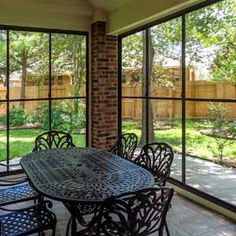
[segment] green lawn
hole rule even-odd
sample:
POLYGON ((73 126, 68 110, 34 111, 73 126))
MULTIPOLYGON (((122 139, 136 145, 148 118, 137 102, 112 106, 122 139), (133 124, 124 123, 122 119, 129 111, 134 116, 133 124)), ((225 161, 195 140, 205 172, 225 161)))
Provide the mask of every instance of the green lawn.
MULTIPOLYGON (((205 124, 200 122, 194 121, 188 121, 186 125, 186 143, 187 153, 196 156, 206 159, 219 156, 219 152, 214 138, 201 134, 200 130, 205 128, 205 124)), ((31 152, 34 146, 34 141, 35 137, 45 131, 40 129, 21 129, 17 130, 10 130, 10 158, 19 157, 28 153, 31 152)), ((181 152, 181 134, 181 124, 179 121, 169 122, 170 123, 165 122, 166 129, 155 129, 155 140, 163 141, 168 143, 173 146, 174 150, 181 152)), ((133 132, 137 134, 140 139, 141 135, 141 123, 133 121, 129 121, 127 122, 123 122, 123 132, 133 132)), ((0 131, 0 160, 6 160, 6 131, 0 131)), ((231 145, 227 146, 226 147, 223 154, 224 158, 236 159, 236 142, 231 145)), ((73 140, 76 146, 85 147, 85 135, 77 134, 73 134, 73 140)))
MULTIPOLYGON (((195 121, 188 121, 186 124, 186 145, 187 153, 196 156, 206 159, 217 157, 219 154, 216 143, 214 138, 201 134, 199 130, 206 128, 205 124, 203 122, 195 121)), ((167 128, 162 130, 163 129, 155 129, 155 141, 163 141, 169 143, 173 147, 175 151, 181 152, 182 147, 181 145, 182 141, 182 137, 181 122, 177 121, 167 122, 167 128)), ((134 121, 125 121, 122 125, 122 132, 133 132, 137 134, 140 139, 141 135, 141 123, 134 121)), ((232 144, 225 147, 223 154, 224 158, 236 159, 236 141, 232 144)))
MULTIPOLYGON (((34 146, 34 141, 36 136, 45 131, 40 129, 21 129, 17 130, 11 130, 10 133, 10 158, 20 157, 21 156, 31 152, 34 146)), ((6 131, 0 131, 0 161, 5 160, 6 160, 6 131)), ((84 147, 85 145, 85 135, 75 134, 72 135, 73 139, 73 143, 74 142, 76 146, 84 147)))

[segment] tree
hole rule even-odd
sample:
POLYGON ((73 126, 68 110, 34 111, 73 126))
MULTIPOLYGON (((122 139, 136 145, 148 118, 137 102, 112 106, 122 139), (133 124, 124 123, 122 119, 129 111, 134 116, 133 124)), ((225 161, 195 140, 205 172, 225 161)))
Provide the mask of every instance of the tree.
MULTIPOLYGON (((27 80, 33 80, 35 84, 40 85, 44 79, 48 77, 49 69, 48 70, 49 60, 49 39, 48 34, 35 32, 14 31, 10 31, 10 38, 9 42, 10 48, 10 73, 15 72, 20 72, 21 76, 21 92, 20 97, 21 101, 20 106, 24 109, 25 89, 27 80)), ((86 79, 86 41, 85 36, 64 34, 53 34, 52 39, 52 60, 51 62, 53 66, 52 73, 70 73, 73 78, 74 89, 73 96, 80 96, 81 88, 86 79)), ((6 87, 6 36, 5 32, 0 32, 0 82, 6 87)), ((74 106, 75 113, 78 110, 78 101, 75 99, 74 106)))
MULTIPOLYGON (((86 80, 86 38, 83 36, 77 35, 55 34, 54 33, 52 43, 53 41, 53 55, 52 59, 53 63, 53 73, 59 73, 63 72, 71 74, 72 78, 72 83, 74 86, 73 96, 79 97, 83 86, 86 80)), ((77 98, 74 101, 74 113, 78 113, 78 108, 79 106, 77 98)))
POLYGON ((10 31, 10 61, 11 65, 10 66, 11 72, 17 71, 21 71, 21 87, 20 100, 21 98, 20 106, 24 109, 24 103, 23 99, 25 99, 25 92, 26 82, 29 70, 36 73, 42 73, 43 68, 45 68, 45 61, 48 60, 48 52, 46 34, 40 33, 30 32, 10 31))
MULTIPOLYGON (((219 160, 222 164, 223 160, 223 153, 226 147, 230 145, 232 145, 235 140, 236 134, 236 129, 235 124, 226 120, 226 116, 227 110, 224 104, 220 103, 209 103, 208 106, 210 117, 209 122, 211 126, 210 133, 206 135, 208 135, 215 139, 216 144, 219 154, 219 160)), ((214 148, 212 152, 215 152, 214 148)))
POLYGON ((0 84, 2 84, 5 88, 6 84, 6 32, 4 31, 0 31, 0 84))
MULTIPOLYGON (((235 77, 235 19, 235 10, 236 2, 233 0, 226 0, 190 13, 186 15, 186 67, 191 67, 198 63, 205 63, 215 74, 223 71, 228 77, 233 78, 235 77), (223 56, 225 59, 221 60, 223 56)), ((166 22, 151 28, 151 32, 148 37, 150 57, 149 60, 149 73, 151 76, 151 82, 150 86, 156 84, 161 88, 174 89, 174 78, 170 76, 165 68, 168 61, 173 60, 177 62, 181 65, 181 55, 182 31, 181 18, 176 18, 176 19, 166 22)), ((135 65, 141 68, 144 63, 143 44, 144 46, 143 38, 137 37, 141 33, 137 33, 127 37, 123 40, 123 52, 122 63, 123 67, 135 65)), ((143 116, 143 123, 145 123, 145 116, 143 116)), ((153 123, 153 120, 149 119, 149 123, 153 123)), ((143 110, 145 110, 145 104, 143 104, 143 110)), ((143 129, 142 134, 146 131, 143 129)))

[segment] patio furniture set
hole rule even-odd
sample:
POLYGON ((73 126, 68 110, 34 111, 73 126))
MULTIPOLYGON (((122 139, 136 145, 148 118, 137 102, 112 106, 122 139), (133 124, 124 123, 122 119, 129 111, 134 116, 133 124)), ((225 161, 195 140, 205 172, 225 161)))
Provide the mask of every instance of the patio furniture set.
POLYGON ((66 231, 66 235, 115 235, 119 236, 128 235, 132 236, 147 235, 157 232, 162 235, 165 228, 168 236, 169 232, 165 218, 173 195, 173 189, 164 186, 170 173, 170 169, 173 158, 172 148, 166 143, 157 142, 145 145, 138 156, 134 157, 134 152, 137 146, 138 140, 136 134, 123 134, 109 151, 109 152, 94 148, 79 148, 74 145, 70 134, 59 131, 51 131, 39 135, 35 140, 35 146, 32 152, 21 158, 20 163, 27 177, 18 179, 0 180, 0 209, 11 213, 0 215, 0 236, 20 236, 35 233, 43 234, 44 230, 51 230, 54 236, 57 221, 56 216, 51 210, 52 202, 44 199, 52 199, 61 201, 71 214, 66 231), (34 204, 26 208, 10 209, 5 207, 21 202, 34 199, 34 204), (91 221, 86 222, 84 216, 92 213, 91 221), (78 223, 84 229, 77 229, 78 223))

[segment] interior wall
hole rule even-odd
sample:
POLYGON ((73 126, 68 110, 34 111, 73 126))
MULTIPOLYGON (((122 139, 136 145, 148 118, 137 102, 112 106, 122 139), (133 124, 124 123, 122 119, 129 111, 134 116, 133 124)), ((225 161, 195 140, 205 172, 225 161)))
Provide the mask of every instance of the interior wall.
POLYGON ((87 1, 79 0, 56 0, 58 1, 50 0, 39 1, 37 0, 0 0, 0 25, 8 25, 30 27, 34 27, 56 29, 87 31, 89 30, 94 10, 92 6, 87 1))

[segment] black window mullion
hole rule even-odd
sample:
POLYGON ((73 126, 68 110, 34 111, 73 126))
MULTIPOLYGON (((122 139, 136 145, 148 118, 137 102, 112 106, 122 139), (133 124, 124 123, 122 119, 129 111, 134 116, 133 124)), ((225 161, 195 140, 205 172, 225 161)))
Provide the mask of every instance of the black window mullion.
POLYGON ((51 96, 52 98, 51 90, 52 86, 51 85, 52 69, 51 66, 52 68, 52 62, 51 60, 52 56, 51 49, 52 51, 51 37, 51 33, 49 33, 49 76, 48 74, 49 78, 49 80, 48 87, 49 85, 48 100, 49 98, 48 105, 48 112, 49 112, 48 116, 49 120, 48 119, 49 125, 49 131, 51 131, 51 122, 52 116, 51 118, 52 112, 52 107, 51 96))
POLYGON ((86 147, 88 147, 89 143, 89 137, 88 139, 89 135, 88 135, 89 133, 89 123, 90 125, 89 116, 89 100, 87 99, 89 95, 89 47, 88 34, 86 34, 86 99, 85 97, 86 101, 86 147))
POLYGON ((186 69, 185 71, 186 63, 186 19, 185 14, 184 14, 181 19, 182 19, 182 44, 181 57, 182 63, 181 61, 182 71, 182 181, 185 185, 186 181, 186 69))
POLYGON ((149 79, 150 75, 149 71, 149 58, 150 46, 149 42, 150 38, 150 30, 149 28, 145 30, 145 40, 144 44, 145 51, 144 49, 145 55, 144 54, 145 59, 145 75, 144 79, 145 87, 145 95, 144 93, 145 99, 145 104, 146 126, 146 143, 149 143, 149 97, 149 79))
POLYGON ((118 38, 118 137, 120 137, 122 132, 122 38, 118 38))
POLYGON ((10 108, 9 99, 9 85, 10 67, 10 49, 9 42, 10 38, 9 34, 9 30, 6 31, 7 35, 6 54, 7 58, 6 59, 6 82, 7 90, 6 94, 7 112, 6 110, 7 116, 6 114, 7 119, 6 124, 7 122, 6 139, 7 139, 6 142, 6 158, 7 168, 7 172, 9 172, 9 165, 8 167, 10 160, 9 162, 10 156, 10 149, 9 142, 10 140, 9 135, 10 121, 9 112, 10 108))

